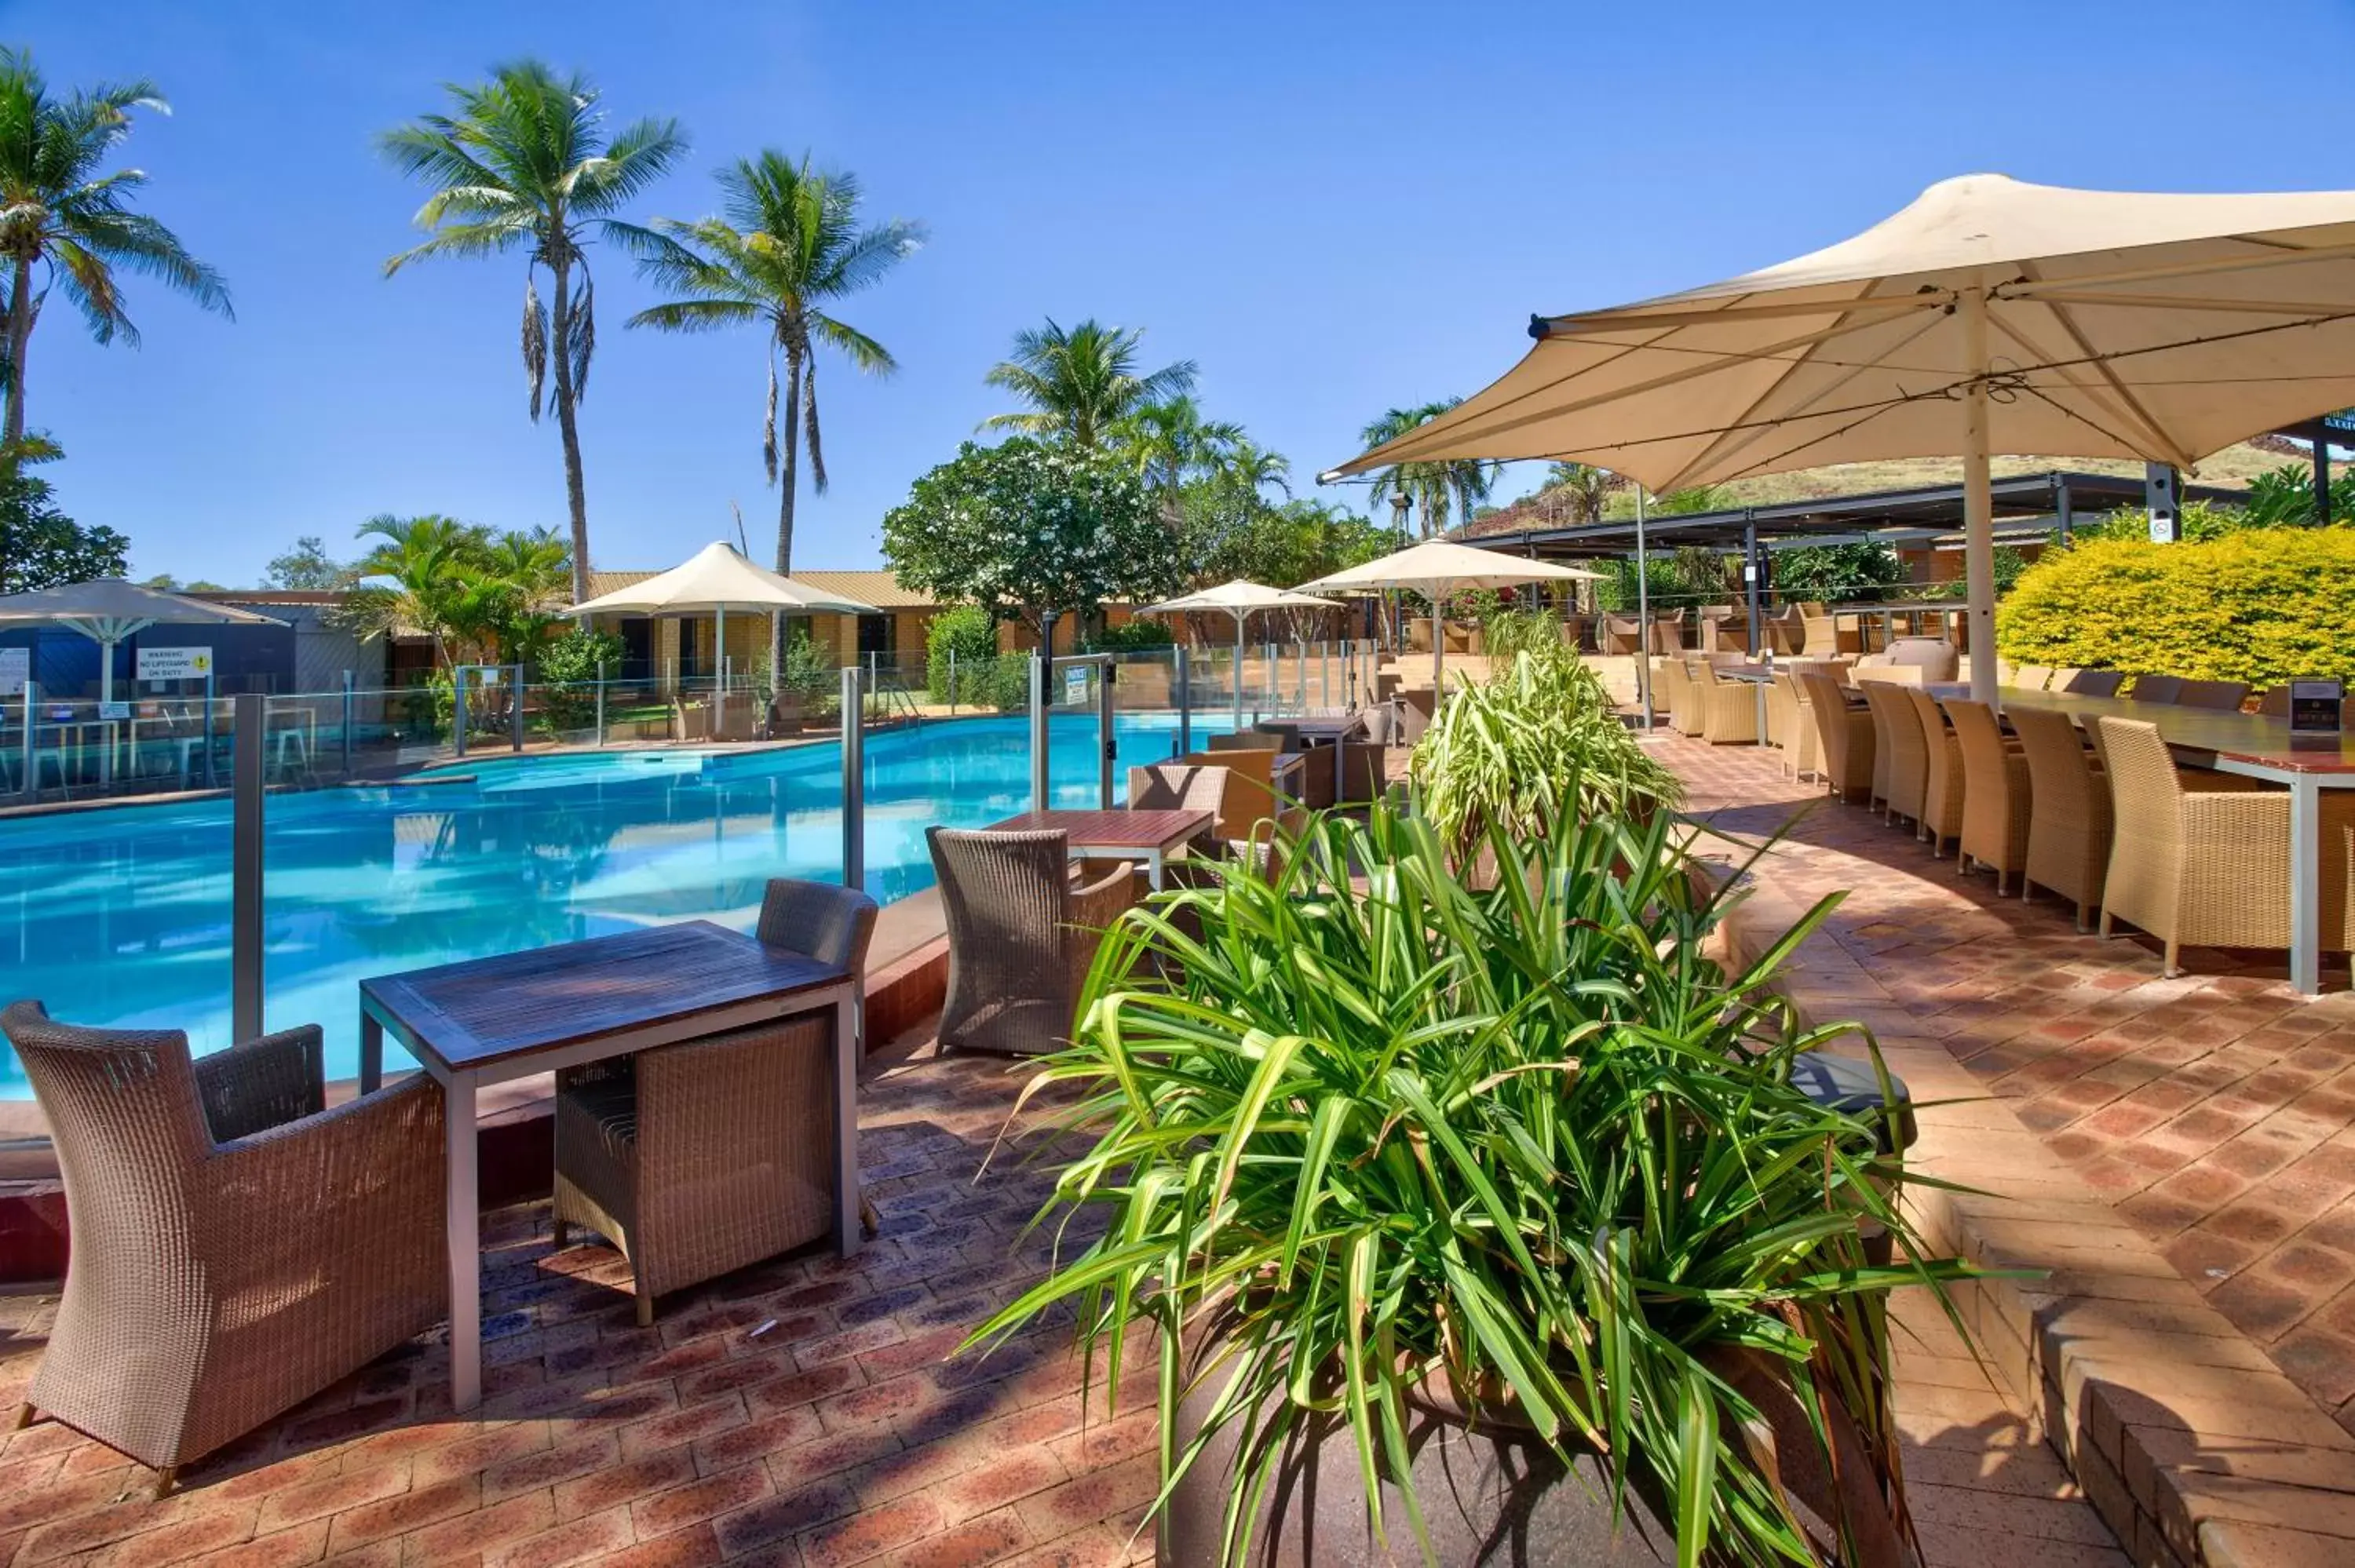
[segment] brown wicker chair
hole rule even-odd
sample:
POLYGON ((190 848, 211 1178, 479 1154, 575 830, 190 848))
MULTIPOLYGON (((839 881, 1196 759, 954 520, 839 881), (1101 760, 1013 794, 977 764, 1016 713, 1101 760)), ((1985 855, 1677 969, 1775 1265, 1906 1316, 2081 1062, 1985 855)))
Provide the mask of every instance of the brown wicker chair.
MULTIPOLYGON (((1142 810, 1199 810, 1219 814, 1222 808, 1231 771, 1224 767, 1199 764, 1162 763, 1131 768, 1128 774, 1126 802, 1129 809, 1142 810)), ((1206 843, 1216 837, 1214 830, 1202 835, 1206 843)))
POLYGON ((2124 694, 2126 700, 2147 703, 2174 704, 2184 683, 2179 678, 2161 674, 2137 673, 2124 694))
MULTIPOLYGON (((2288 793, 2232 774, 2203 774, 2189 788, 2154 724, 2105 716, 2097 721, 2111 778, 2115 825, 2098 929, 2106 938, 2122 919, 2163 941, 2165 974, 2178 974, 2181 945, 2286 949, 2289 938, 2288 883, 2291 856, 2288 793)), ((2355 826, 2355 800, 2336 789, 2321 794, 2321 939, 2327 948, 2349 948, 2349 834, 2355 826)))
POLYGON ((1977 865, 1990 868, 1996 873, 1998 894, 2006 893, 2010 876, 2025 871, 2032 806, 2032 788, 2028 761, 2019 747, 2008 744, 1993 710, 1986 704, 1955 698, 1945 705, 1961 756, 1964 774, 1964 809, 1957 868, 1966 872, 1977 865))
POLYGON ((2243 705, 2249 692, 2248 683, 2236 681, 2186 679, 2179 682, 2173 702, 2179 705, 2236 712, 2243 705))
POLYGON ((2286 683, 2268 689, 2262 694, 2257 710, 2260 715, 2285 719, 2289 716, 2291 687, 2286 683))
POLYGON ((1930 841, 1934 857, 1943 857, 1947 840, 1959 840, 1965 814, 1966 779, 1960 747, 1935 700, 1920 688, 1904 688, 1902 694, 1910 702, 1924 745, 1924 783, 1923 810, 1917 824, 1920 834, 1930 841))
POLYGON ((158 1471, 157 1493, 170 1489, 179 1467, 250 1432, 448 1317, 442 1097, 421 1073, 330 1110, 324 1108, 321 1033, 314 1025, 261 1037, 192 1062, 182 1032, 87 1029, 53 1022, 37 1001, 17 1001, 0 1017, 50 1126, 67 1198, 70 1248, 62 1301, 19 1420, 37 1410, 158 1471))
POLYGON ((1918 825, 1923 814, 1927 780, 1928 757, 1920 725, 1902 689, 1893 683, 1875 680, 1859 683, 1872 715, 1875 730, 1875 800, 1880 804, 1886 821, 1892 822, 1901 818, 1918 825))
POLYGON ((2080 669, 2069 674, 2065 683, 2056 680, 2056 688, 2070 694, 2105 697, 2116 695, 2125 678, 2121 672, 2101 669, 2080 669))
MULTIPOLYGON (((651 1324, 657 1298, 819 1240, 832 1231, 834 1179, 832 1012, 772 1022, 559 1073, 555 1100, 554 1239, 559 1247, 575 1224, 607 1237, 632 1265, 638 1323, 651 1324)), ((769 882, 756 932, 759 939, 862 976, 879 910, 864 893, 828 884, 781 878, 769 882)))
POLYGON ((1597 632, 1598 651, 1609 655, 1635 655, 1642 652, 1642 627, 1635 617, 1606 614, 1600 618, 1597 632))
POLYGON ((1058 1050, 1071 1037, 1078 996, 1105 927, 1135 902, 1135 873, 1124 863, 1093 882, 1074 885, 1063 832, 990 832, 932 828, 926 833, 943 902, 951 962, 939 1035, 942 1046, 1029 1055, 1058 1050))
POLYGON ((2107 776, 2082 741, 2073 723, 2064 713, 2021 706, 2009 713, 2029 770, 2031 808, 2021 894, 2024 900, 2040 885, 2076 903, 2077 929, 2089 929, 2094 910, 2103 902, 2103 885, 2113 838, 2113 813, 2107 776))
POLYGON ((1875 723, 1869 710, 1859 710, 1847 701, 1842 689, 1831 676, 1812 672, 1800 672, 1792 676, 1806 697, 1820 744, 1822 763, 1832 791, 1849 803, 1867 804, 1874 798, 1875 723))

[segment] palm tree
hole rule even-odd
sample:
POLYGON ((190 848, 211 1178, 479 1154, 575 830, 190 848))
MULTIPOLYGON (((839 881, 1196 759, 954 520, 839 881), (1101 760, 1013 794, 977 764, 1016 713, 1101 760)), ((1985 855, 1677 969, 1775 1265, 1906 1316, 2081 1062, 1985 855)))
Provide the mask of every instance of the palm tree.
POLYGON ((1235 445, 1246 440, 1241 426, 1230 421, 1205 420, 1193 397, 1183 394, 1138 406, 1113 423, 1106 433, 1114 446, 1135 462, 1138 473, 1166 503, 1171 503, 1188 479, 1220 472, 1235 445))
POLYGON ((1628 482, 1610 471, 1573 461, 1550 463, 1540 494, 1561 504, 1572 524, 1589 524, 1602 521, 1610 493, 1624 487, 1628 482))
MULTIPOLYGON (((1420 514, 1422 536, 1427 539, 1446 529, 1452 504, 1468 520, 1476 503, 1489 495, 1500 465, 1482 460, 1459 459, 1402 462, 1382 470, 1369 493, 1369 505, 1378 510, 1394 495, 1404 494, 1413 503, 1420 514)), ((1369 449, 1396 439, 1455 408, 1463 399, 1452 397, 1410 408, 1392 408, 1363 429, 1360 438, 1369 449)))
POLYGON ((1080 447, 1095 448, 1117 423, 1147 405, 1190 395, 1198 372, 1194 361, 1179 361, 1143 376, 1136 371, 1143 330, 1109 327, 1089 318, 1067 332, 1050 318, 1043 331, 1030 328, 1017 334, 1011 357, 986 373, 986 384, 1009 390, 1028 406, 1027 410, 996 415, 983 422, 982 429, 1008 429, 1030 434, 1062 438, 1080 447))
POLYGON ((352 569, 363 584, 347 603, 346 615, 361 637, 389 635, 402 628, 421 631, 432 641, 437 666, 452 665, 450 641, 463 618, 470 576, 489 546, 484 529, 434 514, 403 519, 386 513, 372 518, 357 530, 357 536, 378 542, 352 569))
POLYGON ((1240 436, 1217 458, 1220 475, 1227 482, 1256 496, 1271 485, 1282 491, 1288 500, 1293 493, 1289 483, 1291 466, 1289 459, 1240 436))
POLYGON ((227 291, 218 272, 191 256, 172 231, 154 218, 130 210, 129 198, 147 179, 136 168, 100 173, 106 157, 130 134, 133 108, 169 112, 158 89, 147 80, 105 85, 59 100, 50 97, 28 54, 0 48, 0 261, 6 262, 6 324, 0 362, 5 368, 5 415, 0 422, 0 451, 15 456, 23 449, 28 342, 48 289, 55 288, 81 313, 94 340, 103 344, 119 338, 135 347, 139 337, 125 311, 116 273, 123 270, 155 278, 211 311, 233 319, 227 291))
POLYGON ((538 421, 553 344, 554 408, 561 437, 570 521, 573 592, 588 599, 590 561, 583 476, 576 419, 594 348, 593 288, 584 247, 590 235, 633 239, 643 232, 613 216, 672 166, 687 149, 676 120, 644 119, 607 139, 596 89, 579 72, 560 77, 540 61, 527 60, 496 68, 486 84, 446 87, 453 113, 426 115, 379 138, 384 153, 400 171, 436 187, 414 219, 432 237, 385 263, 388 277, 410 262, 436 256, 485 256, 527 248, 527 289, 520 337, 532 419, 538 421), (551 279, 551 303, 543 308, 535 282, 542 267, 551 279))
MULTIPOLYGON (((805 436, 815 490, 826 490, 815 373, 816 346, 828 345, 866 374, 888 376, 897 365, 884 346, 828 312, 835 302, 873 285, 925 241, 922 225, 898 219, 866 228, 858 226, 859 184, 851 174, 814 172, 807 155, 797 164, 779 152, 768 151, 719 172, 726 215, 692 223, 661 218, 636 244, 642 273, 680 297, 638 313, 628 324, 683 334, 751 323, 763 327, 768 384, 762 453, 770 482, 781 483, 775 569, 791 571, 800 452, 805 436), (785 385, 781 477, 778 357, 784 359, 785 385)), ((772 617, 771 671, 780 688, 784 676, 783 620, 772 617)))

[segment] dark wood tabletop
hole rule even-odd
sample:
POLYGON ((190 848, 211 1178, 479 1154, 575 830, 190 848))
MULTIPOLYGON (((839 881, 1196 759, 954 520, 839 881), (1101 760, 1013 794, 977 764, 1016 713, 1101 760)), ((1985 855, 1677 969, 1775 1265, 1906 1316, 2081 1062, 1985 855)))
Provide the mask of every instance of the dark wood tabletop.
POLYGON ((1327 743, 1348 738, 1362 729, 1365 721, 1362 714, 1324 718, 1306 718, 1282 721, 1305 742, 1327 743))
MULTIPOLYGON (((2232 711, 2022 688, 1999 688, 1996 705, 1999 710, 2030 707, 2065 713, 2082 726, 2103 715, 2152 723, 2169 746, 2177 751, 2296 772, 2355 775, 2355 736, 2327 734, 2294 741, 2286 718, 2232 711)), ((1968 697, 1965 683, 1941 683, 1924 688, 1939 698, 1968 697)))
POLYGON ((462 1071, 750 1001, 840 984, 846 975, 837 968, 705 921, 688 921, 362 980, 363 1006, 415 1052, 430 1054, 444 1068, 462 1071))
POLYGON ((1023 813, 992 824, 990 832, 1061 831, 1075 846, 1133 849, 1166 849, 1177 846, 1212 827, 1215 813, 1196 810, 1053 810, 1023 813))

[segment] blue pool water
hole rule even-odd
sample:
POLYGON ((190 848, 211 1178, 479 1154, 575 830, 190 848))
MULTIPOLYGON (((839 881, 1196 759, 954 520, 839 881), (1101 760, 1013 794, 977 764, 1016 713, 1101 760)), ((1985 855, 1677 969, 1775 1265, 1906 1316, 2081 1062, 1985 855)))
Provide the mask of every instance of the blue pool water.
MULTIPOLYGON (((840 877, 840 751, 831 744, 747 753, 629 752, 474 759, 441 770, 451 781, 272 796, 265 819, 266 1026, 324 1025, 330 1078, 357 1071, 357 981, 374 975, 693 917, 750 930, 769 876, 840 877)), ((87 1023, 185 1028, 199 1054, 229 1042, 230 827, 226 800, 171 805, 115 807, 0 821, 0 1001, 34 996, 59 1018, 87 1023)), ((867 744, 866 888, 886 903, 932 883, 923 829, 981 826, 1028 807, 1027 722, 1018 716, 950 720, 871 736, 867 744)), ((1057 805, 1095 804, 1097 726, 1092 715, 1055 716, 1050 769, 1057 805)), ((1175 718, 1144 714, 1120 719, 1117 784, 1129 766, 1171 754, 1175 718)), ((0 1042, 0 1099, 30 1096, 15 1055, 0 1042)))

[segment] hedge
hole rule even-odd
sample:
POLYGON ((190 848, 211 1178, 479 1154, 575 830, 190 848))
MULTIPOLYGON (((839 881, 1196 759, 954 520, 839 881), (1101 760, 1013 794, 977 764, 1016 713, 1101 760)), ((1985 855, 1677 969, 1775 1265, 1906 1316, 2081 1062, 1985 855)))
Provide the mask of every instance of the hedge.
POLYGON ((2247 530, 2202 542, 2163 545, 2126 538, 2091 539, 2047 554, 2025 572, 1998 609, 1998 651, 2016 663, 2106 668, 2192 678, 2239 680, 2263 690, 2295 676, 2334 676, 2355 683, 2355 528, 2247 530))

